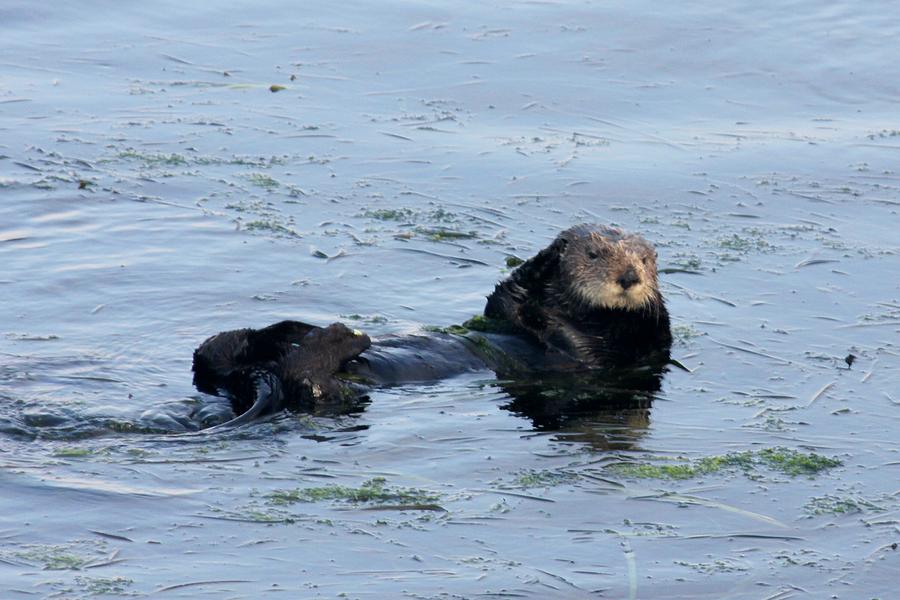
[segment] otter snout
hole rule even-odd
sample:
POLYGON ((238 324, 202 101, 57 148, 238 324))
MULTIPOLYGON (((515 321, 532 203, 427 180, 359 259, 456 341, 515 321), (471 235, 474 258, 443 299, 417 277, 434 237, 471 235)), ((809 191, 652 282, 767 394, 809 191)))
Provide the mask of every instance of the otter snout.
POLYGON ((628 290, 632 286, 640 282, 640 278, 639 276, 633 267, 630 267, 618 277, 617 282, 624 290, 628 290))

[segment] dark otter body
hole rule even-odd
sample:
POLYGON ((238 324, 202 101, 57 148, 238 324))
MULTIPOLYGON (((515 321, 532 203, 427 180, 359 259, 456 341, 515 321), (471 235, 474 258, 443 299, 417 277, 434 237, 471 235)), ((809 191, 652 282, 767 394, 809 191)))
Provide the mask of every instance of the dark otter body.
POLYGON ((561 233, 552 244, 516 269, 488 298, 484 314, 493 331, 470 331, 464 334, 431 333, 426 335, 394 336, 372 342, 368 336, 338 323, 322 328, 295 321, 284 321, 259 330, 246 329, 224 332, 207 339, 194 353, 194 383, 200 391, 227 394, 238 417, 228 424, 243 423, 255 417, 287 407, 316 410, 364 398, 368 386, 432 381, 469 371, 489 368, 501 377, 517 380, 576 372, 601 373, 647 363, 656 365, 656 378, 647 390, 658 390, 660 367, 668 361, 671 338, 668 315, 658 289, 654 249, 643 238, 602 226, 579 225, 561 233))
POLYGON ((462 373, 486 368, 486 362, 474 352, 472 345, 458 336, 441 333, 432 333, 427 335, 390 336, 383 339, 375 340, 370 349, 346 364, 343 371, 353 376, 355 380, 371 385, 382 385, 434 381, 462 373))

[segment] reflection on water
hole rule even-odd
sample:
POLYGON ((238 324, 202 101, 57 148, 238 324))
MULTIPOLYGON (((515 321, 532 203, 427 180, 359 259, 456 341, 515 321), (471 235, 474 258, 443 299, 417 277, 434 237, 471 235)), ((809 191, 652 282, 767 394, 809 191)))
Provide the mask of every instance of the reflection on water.
POLYGON ((649 428, 652 403, 661 389, 664 368, 646 366, 606 371, 602 374, 560 375, 532 380, 499 381, 498 386, 511 398, 502 408, 529 419, 537 431, 559 431, 558 439, 585 443, 598 450, 633 448, 649 428))

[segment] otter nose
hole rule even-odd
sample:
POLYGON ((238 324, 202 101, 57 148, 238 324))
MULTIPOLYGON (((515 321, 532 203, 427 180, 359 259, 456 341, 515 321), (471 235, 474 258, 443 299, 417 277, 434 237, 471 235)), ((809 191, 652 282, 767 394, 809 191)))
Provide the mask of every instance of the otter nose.
POLYGON ((630 267, 617 279, 618 284, 625 290, 629 289, 632 286, 637 283, 639 283, 640 279, 634 268, 630 267))

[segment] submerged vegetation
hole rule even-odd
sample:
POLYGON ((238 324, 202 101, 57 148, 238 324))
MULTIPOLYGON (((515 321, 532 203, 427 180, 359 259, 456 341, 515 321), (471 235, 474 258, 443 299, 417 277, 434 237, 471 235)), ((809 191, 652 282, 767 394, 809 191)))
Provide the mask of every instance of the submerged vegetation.
POLYGON ((79 458, 89 456, 93 453, 92 449, 75 447, 63 447, 53 451, 53 456, 61 458, 79 458))
POLYGON ((339 501, 351 503, 388 503, 421 504, 432 503, 439 499, 438 495, 420 489, 387 487, 385 478, 378 477, 365 481, 361 486, 356 488, 338 485, 334 485, 288 490, 279 490, 269 493, 266 497, 269 504, 281 506, 304 502, 339 501))
POLYGON ((368 325, 379 325, 388 323, 389 319, 385 316, 379 314, 369 315, 363 315, 356 313, 351 314, 344 314, 340 315, 342 319, 345 319, 362 322, 368 325))
POLYGON ((281 236, 294 237, 301 237, 294 229, 276 222, 256 219, 258 220, 249 221, 243 224, 243 228, 248 231, 252 231, 257 232, 261 231, 270 233, 281 236))
MULTIPOLYGON (((288 157, 264 156, 238 156, 224 157, 209 155, 173 153, 162 153, 146 152, 133 149, 127 149, 117 152, 116 158, 125 160, 142 162, 145 167, 182 166, 192 165, 205 166, 223 165, 234 166, 250 166, 260 168, 266 168, 276 165, 286 164, 288 157)), ((112 158, 106 158, 98 162, 110 162, 112 158)))
POLYGON ((23 546, 19 550, 7 551, 0 551, 0 561, 21 562, 48 570, 79 570, 104 560, 106 556, 105 551, 106 547, 103 542, 81 540, 73 542, 60 544, 30 544, 23 546))
POLYGON ((400 208, 398 209, 371 209, 364 211, 362 216, 381 221, 411 221, 415 213, 411 209, 405 208, 400 208))
POLYGON ((748 473, 763 468, 783 473, 793 477, 801 475, 813 476, 823 471, 842 465, 842 461, 814 453, 803 453, 799 451, 782 447, 776 447, 753 451, 730 453, 670 464, 632 463, 620 463, 609 466, 608 470, 623 477, 657 479, 687 479, 728 470, 738 470, 748 473))
POLYGON ((822 496, 813 497, 804 505, 804 510, 808 515, 813 516, 828 514, 835 515, 870 512, 879 513, 889 510, 882 499, 877 502, 871 499, 856 496, 827 494, 822 496))
POLYGON ((128 588, 134 584, 133 580, 129 578, 119 577, 91 577, 77 576, 74 583, 87 594, 91 596, 118 595, 137 595, 128 592, 128 588))
POLYGON ((542 487, 551 487, 571 483, 578 480, 578 476, 575 473, 546 470, 527 470, 517 474, 511 483, 500 487, 510 487, 526 489, 542 487))
POLYGON ((275 188, 281 185, 279 181, 268 175, 263 173, 254 172, 246 175, 246 179, 253 185, 264 188, 275 188))
POLYGON ((387 208, 367 209, 361 212, 358 216, 382 222, 392 222, 407 226, 416 225, 394 233, 394 237, 398 239, 408 239, 418 236, 429 241, 453 243, 463 240, 478 240, 483 235, 472 229, 462 230, 457 227, 461 219, 454 213, 441 208, 430 210, 416 210, 404 207, 398 208, 387 208))

